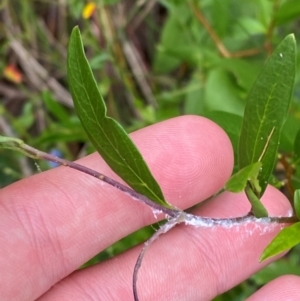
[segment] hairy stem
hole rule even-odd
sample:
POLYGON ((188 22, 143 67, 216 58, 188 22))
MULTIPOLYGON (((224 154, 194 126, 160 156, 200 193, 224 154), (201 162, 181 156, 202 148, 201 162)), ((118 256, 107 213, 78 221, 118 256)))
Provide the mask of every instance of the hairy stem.
POLYGON ((289 223, 298 221, 298 217, 268 217, 258 218, 252 215, 247 215, 239 217, 233 218, 219 218, 221 219, 196 216, 182 211, 177 217, 169 219, 167 223, 160 227, 158 231, 148 240, 145 243, 139 255, 134 268, 133 277, 133 287, 134 301, 139 301, 137 289, 138 272, 142 264, 142 262, 146 252, 149 248, 159 236, 166 233, 177 225, 183 223, 196 227, 212 227, 219 226, 225 228, 229 228, 234 226, 238 226, 244 223, 250 223, 252 222, 264 224, 275 223, 289 223))
POLYGON ((101 173, 77 163, 66 160, 36 149, 26 144, 21 139, 0 136, 0 147, 19 151, 32 158, 50 161, 80 171, 98 179, 112 186, 128 195, 134 199, 139 201, 149 206, 154 209, 165 213, 166 217, 175 218, 179 219, 187 224, 202 227, 209 227, 218 225, 224 227, 241 223, 246 222, 271 223, 293 223, 300 220, 295 216, 285 217, 270 217, 258 218, 251 215, 247 215, 239 217, 229 218, 213 218, 197 216, 187 213, 177 208, 167 208, 153 201, 145 196, 122 184, 108 177, 101 173))
POLYGON ((92 176, 114 187, 135 199, 140 201, 151 207, 156 210, 160 210, 168 216, 170 217, 177 218, 179 215, 184 223, 191 224, 196 223, 195 226, 199 225, 206 227, 215 225, 230 224, 236 224, 246 222, 277 223, 293 223, 298 221, 298 218, 296 216, 286 217, 272 217, 258 218, 254 216, 245 215, 240 217, 230 218, 213 218, 196 216, 191 214, 187 214, 179 209, 173 209, 167 208, 161 205, 154 202, 150 199, 145 196, 110 178, 106 176, 101 173, 89 168, 73 162, 60 158, 44 152, 38 150, 28 145, 22 144, 22 149, 26 152, 30 154, 37 159, 42 159, 54 162, 74 169, 92 176))

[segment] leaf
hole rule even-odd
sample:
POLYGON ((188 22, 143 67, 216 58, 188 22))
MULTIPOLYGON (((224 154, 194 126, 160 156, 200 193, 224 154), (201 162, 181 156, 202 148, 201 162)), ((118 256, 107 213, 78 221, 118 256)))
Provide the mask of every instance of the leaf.
POLYGON ((298 131, 295 138, 294 143, 294 160, 297 165, 299 164, 300 160, 300 130, 298 130, 298 131))
POLYGON ((68 51, 68 80, 76 111, 87 134, 90 140, 94 146, 114 172, 115 172, 132 188, 138 192, 146 196, 155 202, 167 207, 172 207, 164 199, 162 192, 138 150, 120 124, 113 119, 106 116, 106 107, 98 88, 90 67, 84 53, 83 46, 79 29, 75 27, 71 34, 68 51))
POLYGON ((218 65, 219 66, 224 68, 225 70, 230 72, 234 77, 238 85, 246 91, 248 92, 252 86, 258 74, 260 69, 259 70, 260 65, 258 62, 248 61, 242 59, 232 58, 224 58, 219 60, 218 65))
MULTIPOLYGON (((263 205, 255 192, 256 190, 257 192, 257 186, 256 189, 253 189, 253 188, 250 181, 249 180, 248 184, 245 189, 245 192, 249 201, 251 204, 251 211, 254 215, 255 216, 259 218, 266 217, 268 216, 268 213, 266 209, 263 205)), ((259 189, 260 191, 260 186, 259 189)))
POLYGON ((225 187, 226 190, 236 193, 243 191, 247 185, 248 181, 251 179, 257 178, 258 175, 261 167, 261 162, 257 162, 243 168, 233 175, 226 184, 225 187))
POLYGON ((35 159, 39 159, 39 157, 35 154, 21 147, 24 145, 24 141, 20 139, 16 138, 1 136, 0 134, 0 148, 3 148, 12 150, 20 152, 31 158, 35 159))
POLYGON ((70 115, 64 107, 58 102, 54 99, 49 91, 44 91, 43 94, 43 102, 45 105, 48 112, 52 114, 61 122, 66 122, 70 119, 70 115))
POLYGON ((200 101, 203 97, 204 93, 204 86, 201 81, 201 78, 197 72, 195 72, 189 81, 186 86, 186 91, 184 103, 184 114, 191 114, 202 115, 203 113, 204 102, 200 101))
POLYGON ((228 10, 232 3, 230 0, 214 0, 213 5, 212 4, 210 8, 211 20, 211 25, 214 29, 219 37, 219 38, 223 38, 227 36, 226 35, 230 30, 230 26, 232 25, 232 21, 230 17, 230 14, 228 14, 228 10))
POLYGON ((296 189, 298 190, 295 190, 294 195, 294 206, 295 212, 298 218, 300 219, 300 189, 296 189))
MULTIPOLYGON (((293 152, 294 148, 296 151, 295 146, 297 133, 299 129, 299 119, 293 115, 289 114, 282 129, 280 140, 279 149, 280 152, 289 153, 293 152)), ((300 134, 299 137, 299 144, 298 144, 300 147, 300 134)), ((297 151, 300 152, 300 149, 297 151)))
POLYGON ((276 25, 281 25, 285 23, 290 22, 294 19, 298 18, 300 13, 300 9, 299 2, 298 0, 288 0, 290 1, 285 1, 276 12, 275 17, 275 21, 276 25))
POLYGON ((299 248, 296 246, 290 253, 289 251, 288 260, 285 259, 276 261, 267 266, 252 276, 250 281, 253 281, 255 285, 260 287, 283 275, 290 274, 299 275, 300 277, 300 270, 298 265, 299 259, 298 261, 299 248))
POLYGON ((251 212, 257 217, 267 217, 268 213, 267 211, 257 196, 254 192, 261 190, 257 179, 262 165, 261 162, 256 162, 247 166, 240 170, 232 176, 226 184, 225 187, 226 190, 236 193, 244 190, 252 207, 251 212))
POLYGON ((230 139, 234 150, 236 152, 237 150, 238 142, 241 129, 242 121, 242 117, 238 115, 222 111, 209 111, 203 115, 216 123, 226 132, 230 139))
POLYGON ((261 189, 259 196, 263 195, 269 179, 275 165, 280 134, 288 113, 295 75, 295 68, 296 50, 295 39, 293 35, 288 35, 275 50, 264 66, 249 94, 246 104, 242 128, 239 143, 239 167, 240 169, 255 162, 262 161, 262 170, 259 175, 259 182, 261 189))
POLYGON ((262 254, 260 258, 260 262, 266 259, 281 253, 282 252, 288 250, 296 245, 300 243, 300 222, 297 222, 291 226, 284 229, 279 233, 265 249, 262 254))
POLYGON ((205 108, 211 111, 215 110, 219 110, 239 115, 242 115, 243 109, 243 102, 240 96, 240 90, 237 86, 231 74, 223 68, 217 67, 210 70, 207 77, 205 89, 205 108))
POLYGON ((155 73, 166 73, 172 71, 180 65, 181 61, 192 60, 194 63, 194 59, 197 52, 199 56, 199 48, 196 53, 196 46, 190 35, 190 8, 184 3, 179 3, 172 5, 171 2, 168 8, 168 16, 161 31, 160 37, 160 41, 154 56, 153 68, 155 73))

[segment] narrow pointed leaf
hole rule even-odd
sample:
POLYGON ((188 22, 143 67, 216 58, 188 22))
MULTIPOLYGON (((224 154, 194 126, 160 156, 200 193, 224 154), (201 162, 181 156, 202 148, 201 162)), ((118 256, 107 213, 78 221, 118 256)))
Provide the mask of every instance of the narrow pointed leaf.
POLYGON ((295 39, 293 35, 288 35, 280 44, 268 60, 262 70, 250 92, 247 100, 239 143, 239 167, 240 169, 250 164, 258 161, 262 161, 262 170, 258 177, 261 190, 259 197, 263 194, 275 164, 281 129, 286 119, 290 104, 291 95, 293 88, 295 74, 296 48, 295 39))
POLYGON ((294 193, 294 206, 295 212, 298 218, 300 219, 300 189, 297 189, 294 193))
POLYGON ((138 192, 148 197, 154 201, 166 207, 171 207, 164 199, 162 192, 138 150, 120 124, 106 115, 106 107, 103 99, 100 93, 88 62, 85 55, 79 29, 75 27, 72 32, 70 39, 68 51, 68 80, 76 111, 87 134, 94 146, 114 172, 115 172, 132 188, 138 192))
POLYGON ((260 258, 260 262, 268 258, 279 254, 282 252, 286 251, 300 243, 300 222, 294 224, 293 225, 282 230, 272 241, 266 248, 260 258))
POLYGON ((245 190, 246 196, 247 194, 248 199, 252 206, 251 211, 256 217, 267 217, 268 213, 263 205, 260 200, 254 192, 255 191, 260 191, 260 187, 257 178, 259 174, 262 165, 261 162, 256 162, 243 168, 233 175, 226 184, 225 187, 226 190, 237 193, 245 190))
POLYGON ((254 163, 249 165, 240 170, 232 176, 226 184, 225 187, 226 190, 237 193, 238 192, 240 192, 244 190, 247 184, 250 179, 257 178, 258 175, 261 167, 261 162, 256 162, 254 163))
POLYGON ((251 212, 258 218, 267 217, 268 215, 268 213, 266 209, 260 200, 255 193, 253 187, 252 188, 249 182, 248 183, 245 189, 245 192, 249 201, 251 204, 251 212))

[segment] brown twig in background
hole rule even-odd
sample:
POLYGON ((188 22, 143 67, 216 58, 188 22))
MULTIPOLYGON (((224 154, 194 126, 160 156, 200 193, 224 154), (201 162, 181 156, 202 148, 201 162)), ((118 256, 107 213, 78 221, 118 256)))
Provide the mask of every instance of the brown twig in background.
POLYGON ((147 103, 153 107, 156 108, 158 107, 157 102, 154 96, 151 88, 146 78, 141 58, 138 52, 133 43, 132 43, 128 40, 124 40, 122 44, 124 53, 126 57, 127 61, 130 66, 135 79, 139 86, 147 103))
POLYGON ((157 109, 158 107, 157 101, 154 95, 151 87, 147 79, 149 71, 145 63, 142 58, 140 50, 135 43, 136 41, 135 31, 153 7, 156 4, 157 0, 151 0, 149 1, 145 1, 139 5, 144 7, 141 12, 137 14, 128 22, 125 20, 123 28, 124 34, 123 33, 124 39, 121 38, 123 50, 127 60, 137 84, 146 100, 147 104, 148 104, 157 109), (125 33, 128 33, 127 37, 129 38, 125 37, 125 33))
POLYGON ((10 45, 12 49, 16 54, 23 69, 24 73, 26 73, 28 78, 33 85, 37 90, 41 91, 47 87, 52 91, 58 101, 63 104, 69 107, 73 107, 72 99, 70 94, 55 78, 50 76, 47 71, 23 46, 23 45, 10 34, 9 33, 10 39, 10 45))
POLYGON ((66 59, 67 57, 67 52, 64 46, 60 44, 58 40, 54 37, 52 33, 46 25, 44 20, 43 19, 39 19, 38 22, 39 26, 43 31, 46 36, 47 40, 51 43, 50 44, 56 48, 62 57, 66 59))
POLYGON ((295 189, 294 188, 292 182, 292 177, 295 172, 295 170, 291 163, 290 164, 289 159, 287 155, 281 154, 279 158, 279 161, 282 165, 284 169, 286 178, 285 185, 288 191, 289 196, 290 195, 289 199, 293 199, 295 189))
MULTIPOLYGON (((138 94, 136 90, 132 79, 129 74, 128 69, 127 61, 122 48, 118 34, 118 27, 119 23, 123 23, 122 19, 124 19, 120 15, 112 17, 111 11, 108 7, 102 6, 99 11, 101 28, 102 28, 102 32, 105 38, 106 43, 112 54, 112 57, 116 60, 116 64, 114 64, 115 73, 122 79, 123 84, 126 88, 126 104, 134 118, 141 120, 141 115, 134 104, 134 98, 138 98, 138 94)), ((123 90, 122 92, 123 96, 124 94, 123 90)))
POLYGON ((128 23, 127 28, 128 26, 130 27, 130 31, 135 31, 137 28, 142 22, 149 13, 154 6, 156 4, 157 0, 147 0, 149 1, 144 1, 141 5, 141 6, 144 5, 144 7, 136 16, 130 23, 130 26, 128 23))
POLYGON ((27 97, 24 92, 16 89, 15 88, 3 83, 0 83, 0 95, 3 95, 5 99, 9 101, 10 100, 17 99, 18 101, 22 101, 26 99, 27 97))
POLYGON ((196 17, 204 27, 214 42, 218 50, 223 57, 228 58, 236 58, 247 57, 255 55, 261 52, 263 50, 259 48, 256 48, 244 50, 243 50, 235 52, 229 52, 223 43, 209 23, 202 12, 201 11, 195 4, 190 4, 191 7, 196 17))
POLYGON ((46 87, 52 91, 56 99, 63 104, 69 107, 73 107, 72 99, 70 94, 55 78, 50 76, 46 69, 44 68, 16 38, 17 34, 21 30, 16 26, 14 26, 9 13, 8 9, 3 9, 1 12, 1 17, 6 25, 5 30, 6 34, 10 41, 10 46, 18 58, 18 60, 28 78, 30 82, 38 91, 42 91, 46 87))

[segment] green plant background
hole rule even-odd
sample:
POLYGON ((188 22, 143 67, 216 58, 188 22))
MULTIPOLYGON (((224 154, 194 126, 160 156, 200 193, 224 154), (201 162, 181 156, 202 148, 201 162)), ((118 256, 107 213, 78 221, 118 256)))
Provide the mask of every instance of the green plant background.
MULTIPOLYGON (((23 1, 5 0, 0 3, 1 14, 0 25, 0 69, 2 74, 8 65, 15 65, 23 75, 23 81, 17 85, 2 75, 0 84, 0 132, 5 135, 20 137, 28 144, 45 151, 58 151, 66 158, 74 160, 93 151, 71 104, 67 90, 66 67, 67 46, 71 29, 76 25, 80 26, 87 55, 101 92, 108 108, 108 115, 118 120, 128 132, 181 114, 196 114, 208 117, 220 124, 228 133, 236 150, 245 100, 253 83, 267 58, 279 42, 292 31, 298 39, 300 8, 297 0, 284 1, 254 0, 247 1, 227 0, 186 1, 166 0, 139 6, 136 1, 96 1, 97 8, 90 20, 82 18, 82 12, 85 2, 77 0, 67 1, 64 6, 56 1, 23 1), (21 55, 26 51, 32 61, 29 68, 21 55), (204 17, 210 29, 206 29, 199 16, 204 17), (219 39, 217 43, 212 39, 212 29, 219 39), (42 75, 37 64, 43 67, 47 74, 42 75), (220 45, 226 48, 227 52, 219 53, 220 45), (54 78, 57 82, 56 86, 50 85, 54 78), (243 51, 251 49, 250 54, 243 51)), ((282 162, 288 162, 289 155, 294 151, 294 141, 300 126, 300 76, 298 63, 296 73, 295 87, 289 116, 283 130, 279 150, 285 160, 278 163, 274 176, 274 184, 281 188, 288 197, 292 197, 288 185, 281 187, 281 181, 285 181, 300 189, 299 164, 295 162, 295 172, 292 176, 282 166, 282 162)), ((282 259, 272 264, 232 290, 216 298, 216 300, 241 300, 275 277, 287 273, 300 274, 297 247, 282 259)), ((52 167, 46 163, 33 161, 15 153, 0 149, 0 188, 36 172, 52 167)), ((123 239, 100 254, 85 265, 90 265, 115 255, 146 239, 154 231, 152 227, 148 227, 123 239)), ((295 148, 296 155, 300 154, 300 148, 295 148)))

